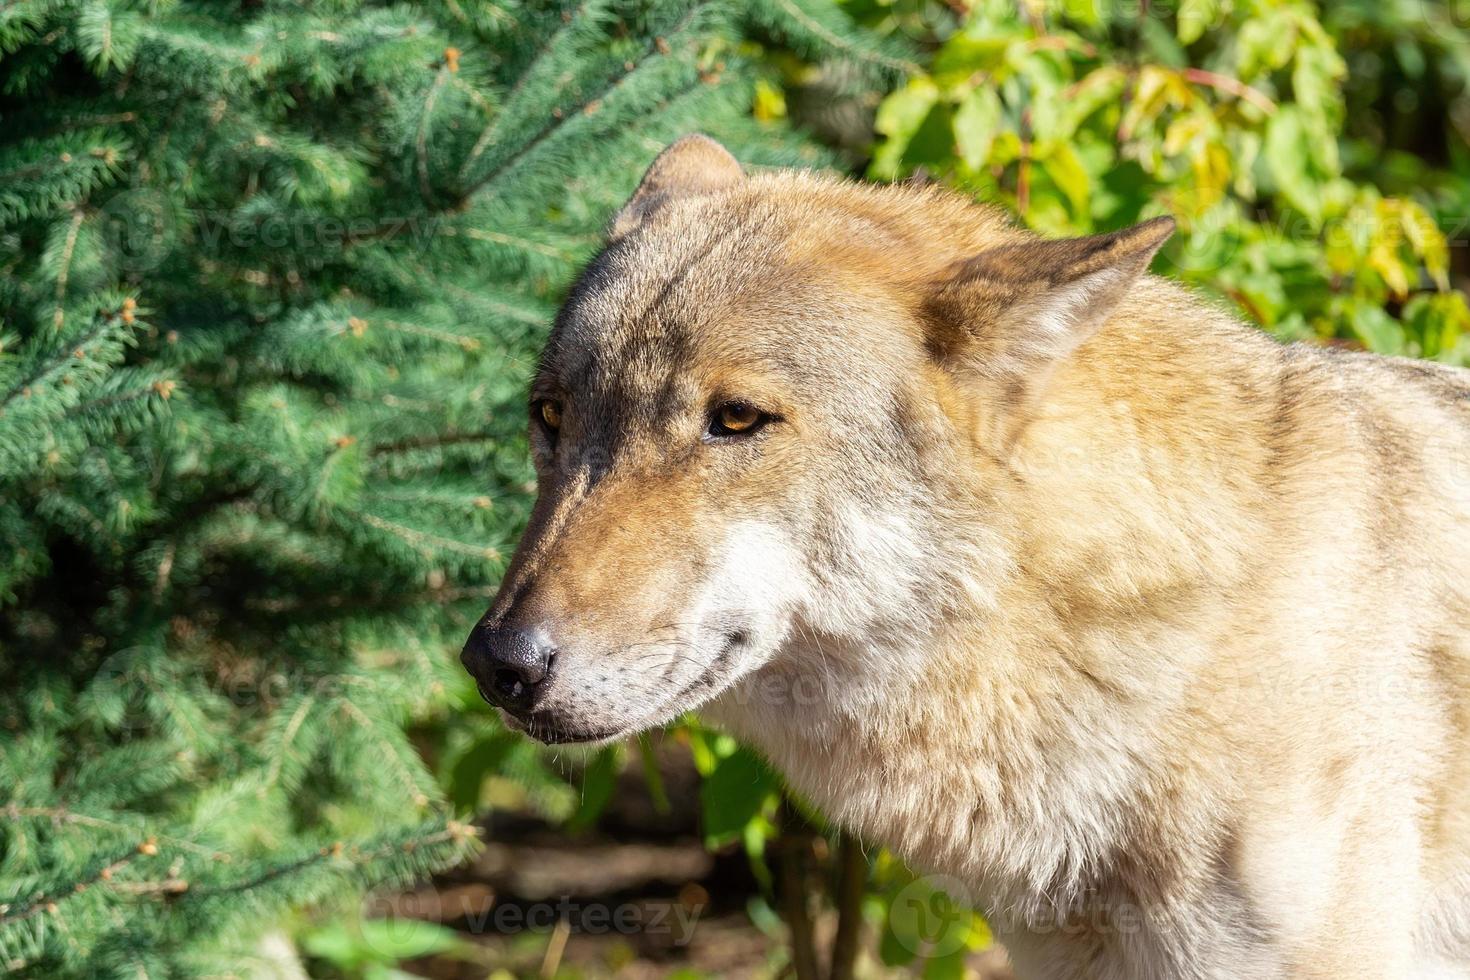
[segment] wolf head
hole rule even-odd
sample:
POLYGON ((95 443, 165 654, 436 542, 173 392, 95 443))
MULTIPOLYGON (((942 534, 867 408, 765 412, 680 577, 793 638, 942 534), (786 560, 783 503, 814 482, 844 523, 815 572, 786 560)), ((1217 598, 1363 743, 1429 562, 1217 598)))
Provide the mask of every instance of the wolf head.
POLYGON ((547 741, 595 741, 663 723, 758 674, 823 669, 837 683, 896 686, 922 683, 923 664, 875 666, 864 654, 874 644, 923 636, 960 608, 984 609, 1010 559, 994 534, 997 485, 1007 479, 1007 450, 1043 397, 1052 371, 1099 328, 1173 228, 1168 218, 1092 238, 1046 242, 1014 227, 996 213, 932 189, 868 186, 791 173, 751 176, 716 142, 692 135, 664 150, 613 224, 608 246, 585 270, 556 321, 529 395, 531 439, 539 476, 539 498, 496 600, 470 636, 461 658, 485 697, 533 735, 547 741))

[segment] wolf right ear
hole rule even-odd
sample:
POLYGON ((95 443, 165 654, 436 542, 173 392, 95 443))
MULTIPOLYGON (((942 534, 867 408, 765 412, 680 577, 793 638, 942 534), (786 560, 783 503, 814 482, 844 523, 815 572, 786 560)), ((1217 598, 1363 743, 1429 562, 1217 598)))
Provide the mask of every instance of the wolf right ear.
POLYGON ((1086 237, 1055 240, 1036 239, 990 249, 958 264, 925 303, 929 349, 941 364, 961 374, 984 379, 993 403, 985 414, 998 429, 991 434, 1002 447, 1015 437, 1057 366, 1107 322, 1125 293, 1147 269, 1151 259, 1176 228, 1172 217, 1160 217, 1120 231, 1086 237))
POLYGON ((732 187, 745 178, 738 162, 719 142, 699 134, 692 134, 681 138, 662 151, 650 166, 636 191, 613 220, 609 234, 610 239, 616 240, 636 228, 671 200, 686 196, 709 194, 732 187))

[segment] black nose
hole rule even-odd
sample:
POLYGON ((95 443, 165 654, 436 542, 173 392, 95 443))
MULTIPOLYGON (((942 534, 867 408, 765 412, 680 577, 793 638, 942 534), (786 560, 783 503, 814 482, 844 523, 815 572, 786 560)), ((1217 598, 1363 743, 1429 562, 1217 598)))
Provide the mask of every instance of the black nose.
POLYGON ((486 700, 515 714, 523 714, 532 710, 546 688, 555 654, 554 648, 542 633, 511 629, 491 629, 477 627, 461 652, 461 662, 476 680, 481 694, 486 700))

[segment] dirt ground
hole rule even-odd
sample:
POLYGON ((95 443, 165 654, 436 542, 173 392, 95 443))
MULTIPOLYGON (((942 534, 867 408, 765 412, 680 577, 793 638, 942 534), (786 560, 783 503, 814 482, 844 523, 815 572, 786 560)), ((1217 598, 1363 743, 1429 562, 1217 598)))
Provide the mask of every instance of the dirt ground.
MULTIPOLYGON (((680 977, 774 978, 792 975, 784 924, 771 908, 745 854, 738 846, 711 854, 698 838, 698 779, 682 752, 659 753, 670 807, 663 813, 654 807, 639 773, 626 771, 609 807, 592 831, 575 837, 530 818, 496 813, 486 819, 483 836, 488 845, 471 864, 454 869, 417 890, 376 897, 367 914, 407 921, 432 921, 451 927, 472 944, 473 955, 429 957, 405 965, 413 974, 444 980, 523 977, 649 978, 680 977)), ((1011 980, 1003 952, 994 949, 972 953, 965 974, 976 980, 1011 980)), ((869 924, 856 975, 863 978, 912 975, 886 967, 877 959, 873 923, 869 924)), ((831 911, 817 915, 814 923, 818 949, 828 949, 837 919, 831 911)))

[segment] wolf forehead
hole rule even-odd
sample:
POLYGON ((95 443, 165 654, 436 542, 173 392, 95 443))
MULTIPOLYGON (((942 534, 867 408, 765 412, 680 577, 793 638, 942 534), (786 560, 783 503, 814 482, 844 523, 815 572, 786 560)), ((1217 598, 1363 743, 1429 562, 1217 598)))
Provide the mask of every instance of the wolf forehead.
MULTIPOLYGON (((585 363, 602 361, 627 367, 630 362, 654 357, 687 363, 699 346, 718 339, 720 330, 738 321, 750 323, 780 309, 780 293, 790 291, 800 271, 780 253, 783 239, 770 228, 778 216, 770 215, 762 222, 751 212, 741 214, 729 207, 707 206, 700 215, 679 221, 667 220, 614 241, 587 266, 559 315, 544 357, 550 366, 566 369, 585 363)), ((770 318, 780 330, 781 317, 770 318)))
POLYGON ((614 239, 585 269, 559 315, 542 359, 543 371, 569 383, 592 380, 608 371, 676 365, 740 363, 779 374, 802 369, 802 350, 839 352, 860 343, 870 358, 908 340, 895 327, 954 263, 985 247, 1012 242, 1023 236, 1002 215, 945 192, 903 186, 877 187, 838 182, 815 175, 785 172, 749 177, 731 189, 670 202, 650 219, 614 239))

